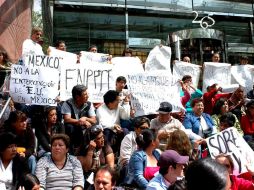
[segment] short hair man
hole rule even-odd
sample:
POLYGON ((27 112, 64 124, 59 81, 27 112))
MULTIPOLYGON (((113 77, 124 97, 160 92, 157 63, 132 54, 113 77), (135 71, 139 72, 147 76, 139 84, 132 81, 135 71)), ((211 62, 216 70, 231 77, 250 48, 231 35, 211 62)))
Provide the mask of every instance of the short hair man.
POLYGON ((187 56, 186 55, 183 59, 183 63, 184 62, 190 63, 190 58, 187 56))
POLYGON ((110 90, 105 93, 103 97, 104 99, 104 104, 100 106, 97 110, 96 114, 98 122, 104 127, 105 140, 111 144, 112 139, 117 135, 119 141, 118 143, 118 147, 114 148, 112 145, 112 147, 115 152, 117 148, 121 147, 120 146, 120 143, 123 138, 123 130, 120 125, 120 119, 126 120, 130 118, 130 111, 129 98, 127 97, 123 100, 123 104, 121 105, 119 104, 120 100, 119 92, 118 92, 114 90, 110 90))
POLYGON ((240 65, 247 65, 248 63, 248 56, 241 56, 240 59, 240 65))
POLYGON ((33 54, 35 54, 44 55, 41 45, 39 43, 42 39, 42 33, 43 35, 42 29, 38 27, 34 27, 33 29, 32 27, 31 38, 32 39, 27 39, 23 42, 22 47, 22 55, 33 54))
POLYGON ((79 147, 82 139, 83 135, 82 131, 87 128, 92 126, 92 125, 96 124, 96 115, 92 103, 88 101, 89 96, 88 95, 87 87, 83 85, 77 85, 73 87, 72 92, 72 98, 69 99, 63 103, 61 112, 62 112, 64 119, 66 134, 69 135, 71 143, 74 147, 75 148, 79 147))
POLYGON ((66 46, 65 41, 61 40, 60 40, 58 41, 57 41, 55 45, 56 49, 63 51, 66 51, 66 46))
POLYGON ((157 165, 160 166, 159 172, 148 184, 146 190, 167 190, 169 186, 173 183, 179 178, 185 177, 184 176, 184 170, 185 166, 189 160, 189 156, 181 156, 180 154, 173 150, 167 150, 161 154, 157 165))
POLYGON ((212 56, 212 62, 219 63, 220 59, 220 55, 219 52, 215 52, 212 56))
POLYGON ((160 147, 163 151, 166 148, 167 140, 171 132, 177 129, 183 130, 188 135, 190 139, 195 140, 197 140, 202 139, 202 138, 195 134, 190 130, 186 130, 185 128, 179 120, 171 116, 172 109, 172 105, 168 102, 161 102, 160 105, 159 109, 156 111, 160 114, 156 118, 151 120, 150 127, 152 129, 156 129, 154 130, 158 131, 158 137, 160 141, 160 147))
POLYGON ((95 190, 112 190, 114 187, 116 183, 116 176, 114 170, 112 170, 109 166, 105 166, 98 169, 95 174, 94 181, 94 186, 95 190))
POLYGON ((97 53, 98 51, 98 49, 96 45, 91 45, 88 50, 90 52, 97 53))

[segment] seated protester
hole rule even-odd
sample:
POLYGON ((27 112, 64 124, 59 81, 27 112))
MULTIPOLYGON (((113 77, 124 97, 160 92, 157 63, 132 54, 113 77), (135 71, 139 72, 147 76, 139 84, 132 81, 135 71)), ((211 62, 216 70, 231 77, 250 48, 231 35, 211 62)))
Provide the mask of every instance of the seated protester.
MULTIPOLYGON (((127 95, 129 99, 130 93, 128 90, 129 89, 125 89, 126 87, 126 78, 123 76, 119 76, 118 78, 117 76, 116 83, 116 91, 119 92, 120 100, 120 106, 123 105, 123 102, 126 97, 127 95)), ((132 123, 130 119, 128 120, 122 120, 121 118, 120 123, 123 129, 124 128, 125 128, 129 130, 129 131, 133 131, 132 123)), ((134 117, 134 113, 135 113, 133 109, 131 109, 130 116, 133 117, 134 117)), ((129 103, 131 106, 130 102, 129 103)))
POLYGON ((181 87, 181 92, 180 96, 181 95, 180 99, 183 106, 184 107, 185 107, 187 102, 189 101, 191 96, 190 91, 188 84, 189 83, 185 83, 182 81, 180 81, 181 87))
POLYGON ((244 90, 240 87, 236 89, 228 100, 229 110, 231 112, 235 114, 240 121, 242 115, 245 115, 244 108, 245 101, 244 96, 244 90))
POLYGON ((246 115, 242 116, 241 119, 241 126, 244 132, 244 138, 247 142, 252 141, 254 140, 254 100, 251 101, 246 104, 246 115))
POLYGON ((185 156, 189 156, 189 157, 191 161, 196 160, 199 158, 199 154, 200 154, 198 147, 203 143, 205 143, 203 139, 194 141, 192 149, 192 145, 188 137, 185 132, 179 129, 177 129, 171 133, 168 139, 168 143, 166 149, 167 150, 173 150, 177 151, 180 155, 185 156))
POLYGON ((171 184, 172 184, 177 180, 184 177, 184 170, 189 160, 189 156, 182 156, 177 152, 173 150, 166 150, 166 151, 162 153, 160 157, 158 163, 159 168, 160 166, 159 172, 148 184, 146 190, 167 190, 171 184))
MULTIPOLYGON (((213 115, 211 116, 213 120, 216 127, 217 131, 219 131, 220 122, 219 122, 221 115, 222 115, 229 112, 229 108, 227 99, 221 98, 218 100, 217 100, 213 109, 213 115)), ((241 135, 243 135, 243 131, 242 130, 239 122, 236 116, 233 113, 233 115, 235 118, 235 122, 234 126, 241 135)))
POLYGON ((137 135, 136 141, 138 146, 138 150, 132 154, 132 155, 129 162, 128 169, 128 173, 126 177, 125 182, 127 184, 138 188, 139 189, 146 189, 148 182, 154 177, 155 173, 159 171, 159 167, 157 165, 160 155, 159 151, 155 149, 157 148, 159 144, 157 136, 157 133, 150 129, 144 129, 138 137, 137 135))
POLYGON ((73 87, 72 92, 72 98, 69 99, 63 103, 62 108, 62 112, 64 120, 65 129, 65 133, 70 137, 70 144, 71 142, 70 151, 71 153, 81 145, 81 143, 83 136, 83 131, 96 123, 96 117, 95 113, 94 108, 91 102, 88 101, 89 96, 88 95, 87 87, 83 85, 77 85, 73 87))
POLYGON ((167 140, 171 132, 177 129, 180 129, 184 131, 189 137, 189 138, 193 140, 202 139, 202 138, 194 133, 190 130, 186 130, 180 121, 176 119, 171 116, 172 109, 172 105, 168 102, 161 102, 160 105, 159 109, 156 111, 160 114, 156 118, 151 120, 150 128, 155 130, 158 132, 158 136, 160 143, 160 148, 161 150, 165 150, 167 144, 167 140))
POLYGON ((5 121, 4 126, 2 130, 5 132, 10 132, 16 135, 17 153, 22 157, 28 159, 28 165, 30 170, 34 175, 36 164, 36 159, 34 155, 35 145, 35 136, 32 129, 28 126, 27 125, 27 119, 26 114, 20 111, 14 111, 10 113, 9 118, 5 121))
MULTIPOLYGON (((95 172, 100 166, 107 165, 112 168, 114 168, 114 155, 112 150, 110 146, 104 142, 104 138, 103 129, 101 125, 94 125, 86 130, 83 140, 82 144, 77 153, 77 157, 79 161, 80 161, 82 166, 85 179, 88 179, 92 172, 95 172)), ((87 181, 86 180, 85 185, 87 187, 91 184, 87 181)))
POLYGON ((207 87, 207 92, 203 94, 203 98, 204 110, 203 112, 208 114, 212 114, 213 108, 215 104, 216 101, 220 98, 227 98, 231 95, 227 93, 222 93, 222 88, 216 83, 212 85, 207 87))
POLYGON ((120 96, 118 92, 114 90, 110 90, 105 93, 103 97, 104 101, 104 104, 99 107, 96 112, 97 119, 100 125, 102 125, 104 129, 104 133, 106 142, 108 142, 111 146, 114 152, 114 153, 119 152, 120 146, 120 144, 125 134, 124 135, 124 130, 120 125, 120 119, 126 120, 130 118, 130 111, 129 98, 125 97, 123 104, 124 105, 119 105, 120 100, 120 96))
POLYGON ((41 158, 38 162, 35 173, 38 178, 40 182, 40 189, 53 189, 76 190, 83 190, 84 184, 84 178, 83 174, 82 167, 79 160, 74 156, 68 154, 69 147, 70 143, 69 137, 64 134, 54 134, 51 139, 51 155, 47 155, 41 158))
POLYGON ((113 190, 116 183, 116 175, 114 170, 112 170, 112 168, 108 166, 105 166, 101 167, 96 171, 94 179, 94 190, 113 190))
MULTIPOLYGON (((201 98, 203 94, 204 93, 200 90, 195 88, 192 83, 192 77, 190 75, 187 75, 183 76, 182 80, 183 84, 187 90, 191 93, 190 98, 185 105, 186 111, 187 113, 192 112, 191 103, 192 100, 196 98, 201 98)), ((181 89, 180 94, 181 97, 184 96, 184 93, 181 89)))
MULTIPOLYGON (((234 165, 232 158, 228 155, 220 154, 222 155, 218 155, 215 159, 217 162, 223 165, 227 168, 228 172, 230 175, 230 179, 231 185, 230 190, 254 190, 254 186, 253 182, 242 178, 240 178, 237 176, 233 175, 234 165)), ((249 170, 250 173, 253 177, 254 175, 254 171, 249 170)), ((249 169, 248 166, 247 169, 249 169)))
POLYGON ((207 158, 203 159, 200 159, 193 162, 188 166, 185 175, 187 190, 229 190, 231 185, 230 181, 229 174, 226 167, 218 163, 214 160, 211 158, 207 158))
POLYGON ((150 121, 148 118, 144 117, 138 117, 134 119, 133 123, 134 127, 134 131, 132 131, 124 137, 121 143, 120 152, 119 161, 118 165, 120 166, 120 177, 122 177, 126 176, 127 172, 128 164, 131 156, 137 149, 136 137, 139 136, 144 129, 148 129, 150 125, 150 121))
POLYGON ((38 124, 35 129, 35 134, 37 138, 38 142, 38 146, 37 155, 39 157, 43 156, 45 153, 49 153, 51 151, 50 142, 51 136, 58 133, 64 133, 65 131, 63 124, 57 120, 57 112, 56 107, 51 106, 45 108, 45 112, 43 116, 43 118, 41 118, 41 122, 39 123, 38 124))
POLYGON ((11 189, 9 190, 14 190, 23 185, 23 183, 22 179, 24 178, 25 174, 29 173, 28 167, 24 157, 21 157, 17 152, 16 136, 14 134, 10 133, 6 132, 8 133, 1 133, 0 136, 0 189, 2 190, 11 189))
POLYGON ((205 113, 203 113, 204 109, 204 107, 202 99, 196 98, 198 99, 194 99, 191 104, 193 112, 194 113, 188 113, 184 119, 183 124, 186 129, 191 129, 194 133, 198 135, 202 138, 206 138, 216 133, 217 133, 216 127, 215 127, 212 119, 210 115, 205 113))

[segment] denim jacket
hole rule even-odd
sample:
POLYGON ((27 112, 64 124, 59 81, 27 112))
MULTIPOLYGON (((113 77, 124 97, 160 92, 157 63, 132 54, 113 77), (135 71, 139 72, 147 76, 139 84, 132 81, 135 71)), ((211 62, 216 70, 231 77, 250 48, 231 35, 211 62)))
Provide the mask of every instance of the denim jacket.
MULTIPOLYGON (((127 184, 134 184, 138 186, 138 189, 146 189, 148 182, 144 177, 144 171, 147 164, 147 156, 145 151, 141 150, 134 152, 130 159, 128 167, 128 173, 126 177, 125 182, 127 184)), ((159 151, 155 150, 154 149, 153 154, 158 161, 160 156, 160 155, 159 151)))
MULTIPOLYGON (((197 134, 199 134, 199 131, 201 127, 200 122, 200 117, 195 115, 194 113, 188 113, 185 117, 183 123, 183 124, 186 129, 192 129, 193 132, 197 134)), ((209 135, 214 134, 217 132, 216 128, 214 124, 213 120, 209 114, 203 113, 202 114, 202 115, 204 119, 205 120, 207 125, 208 125, 209 129, 208 128, 209 135)))

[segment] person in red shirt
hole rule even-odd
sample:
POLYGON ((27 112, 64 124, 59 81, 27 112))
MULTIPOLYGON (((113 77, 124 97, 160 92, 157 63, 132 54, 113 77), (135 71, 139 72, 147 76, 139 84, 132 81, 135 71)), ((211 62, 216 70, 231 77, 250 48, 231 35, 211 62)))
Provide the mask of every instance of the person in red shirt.
POLYGON ((217 100, 221 98, 228 98, 230 94, 228 93, 222 93, 222 87, 221 87, 216 83, 212 85, 207 87, 207 92, 203 94, 204 111, 204 113, 210 114, 211 115, 213 111, 213 108, 217 100))
MULTIPOLYGON (((230 175, 231 185, 230 190, 254 190, 254 183, 253 185, 252 181, 247 180, 234 175, 232 175, 234 167, 233 161, 229 155, 221 154, 216 157, 216 161, 221 164, 227 167, 228 171, 230 175)), ((251 173, 253 177, 254 173, 254 172, 249 170, 249 173, 251 173)))
POLYGON ((251 101, 247 103, 246 107, 247 107, 246 111, 246 115, 245 115, 241 117, 241 121, 240 121, 242 129, 244 133, 244 138, 247 142, 252 141, 253 141, 254 133, 254 100, 251 100, 251 101))

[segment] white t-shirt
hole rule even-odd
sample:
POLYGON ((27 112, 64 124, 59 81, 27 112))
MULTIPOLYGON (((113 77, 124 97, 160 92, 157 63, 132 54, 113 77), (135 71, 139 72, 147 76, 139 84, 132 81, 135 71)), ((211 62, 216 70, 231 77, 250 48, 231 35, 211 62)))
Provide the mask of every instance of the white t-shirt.
POLYGON ((44 53, 43 53, 41 45, 35 42, 30 39, 26 39, 23 43, 22 48, 22 56, 29 54, 44 55, 44 53))
POLYGON ((15 189, 13 185, 12 186, 13 179, 13 175, 12 171, 13 161, 11 161, 7 167, 6 169, 3 164, 1 158, 0 160, 0 189, 3 190, 11 190, 15 189))

